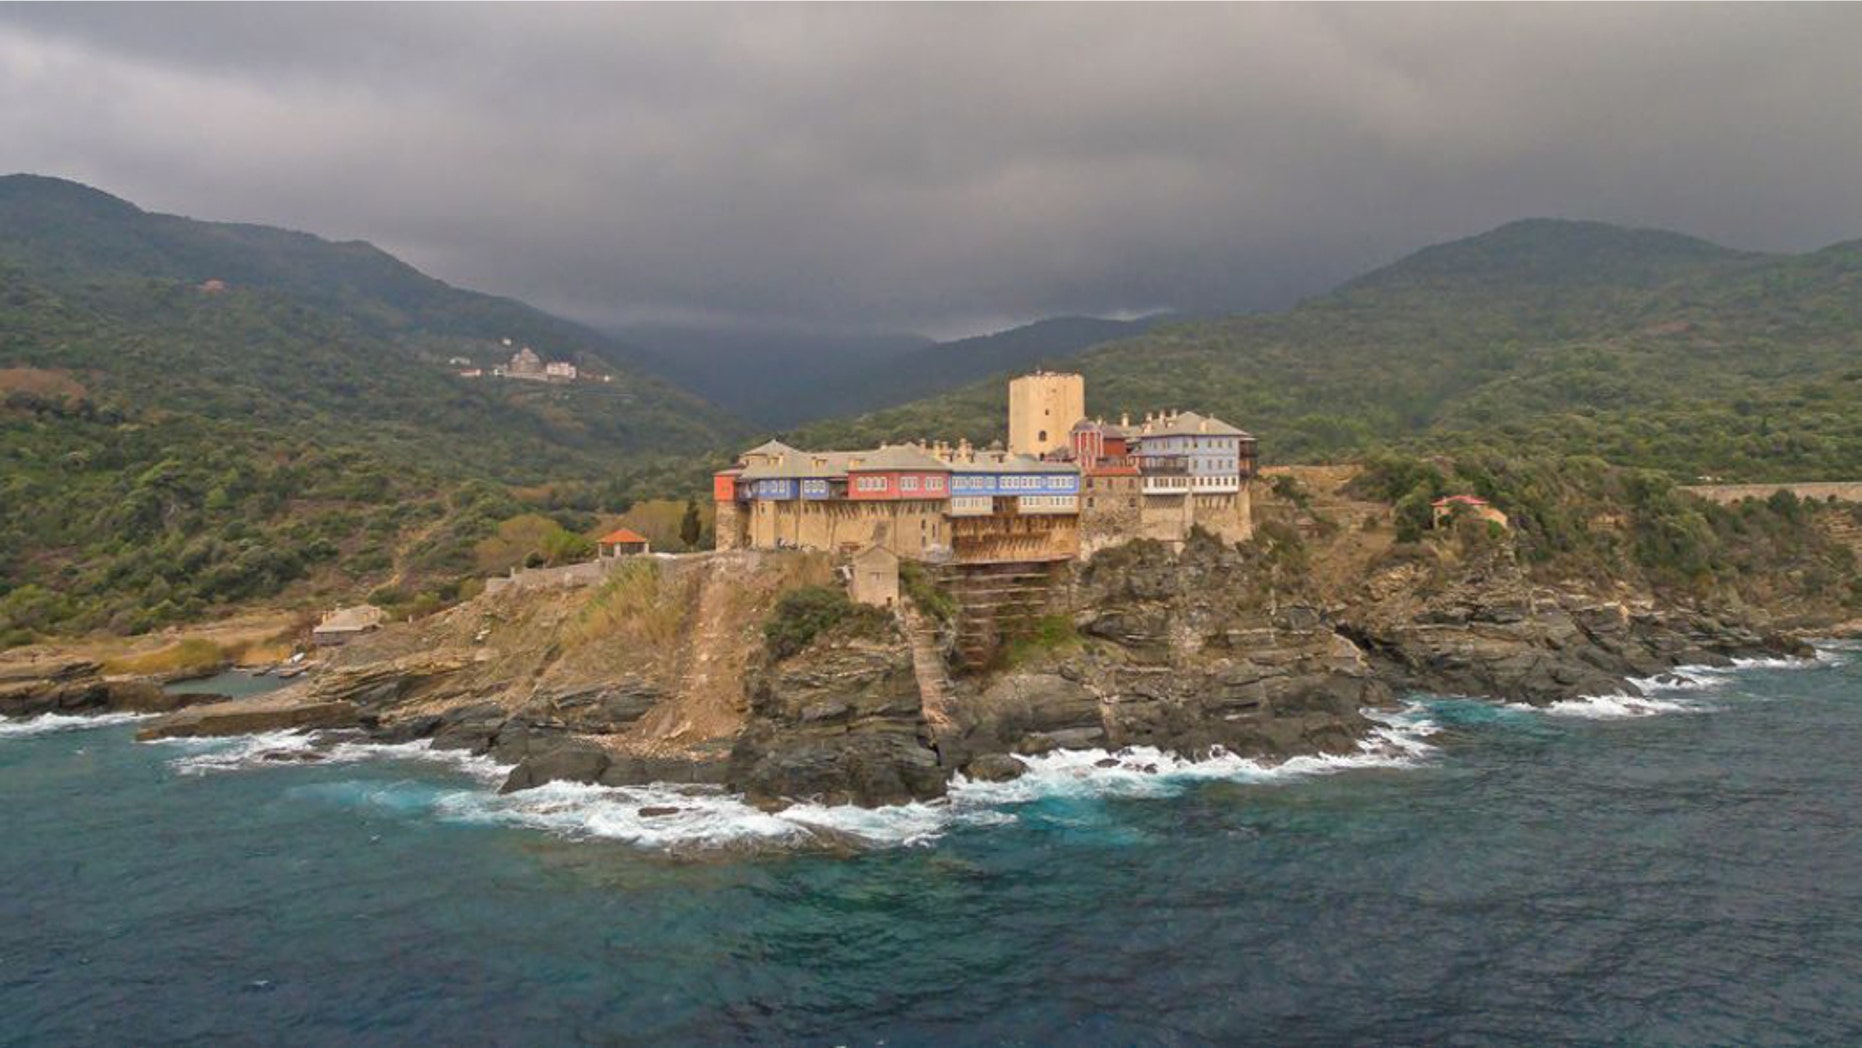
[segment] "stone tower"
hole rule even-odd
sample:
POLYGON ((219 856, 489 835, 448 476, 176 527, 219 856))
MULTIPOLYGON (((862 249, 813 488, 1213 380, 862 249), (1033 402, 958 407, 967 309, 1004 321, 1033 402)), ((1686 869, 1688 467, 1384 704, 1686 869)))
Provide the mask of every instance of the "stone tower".
POLYGON ((1041 371, 1011 379, 1009 390, 1009 433, 1008 450, 1014 453, 1039 456, 1068 446, 1070 431, 1074 424, 1085 417, 1083 375, 1041 371))

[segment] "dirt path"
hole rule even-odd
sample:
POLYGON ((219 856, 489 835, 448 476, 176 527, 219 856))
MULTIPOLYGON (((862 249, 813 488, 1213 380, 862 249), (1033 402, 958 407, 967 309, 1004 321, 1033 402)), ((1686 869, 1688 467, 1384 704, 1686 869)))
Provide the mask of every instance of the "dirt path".
POLYGON ((628 734, 629 746, 655 753, 681 752, 706 742, 733 736, 742 728, 748 707, 744 689, 745 665, 751 655, 732 597, 733 588, 740 588, 742 580, 731 580, 734 562, 721 556, 694 566, 700 573, 693 613, 687 620, 690 632, 674 676, 678 688, 674 697, 651 710, 628 734))

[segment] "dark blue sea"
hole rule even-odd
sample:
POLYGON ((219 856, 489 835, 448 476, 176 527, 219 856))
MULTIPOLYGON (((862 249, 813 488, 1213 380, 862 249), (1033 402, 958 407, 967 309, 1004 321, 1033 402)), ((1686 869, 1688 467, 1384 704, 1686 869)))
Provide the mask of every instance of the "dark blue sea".
POLYGON ((495 769, 422 752, 341 745, 305 762, 306 742, 284 736, 137 745, 131 723, 12 722, 0 725, 0 1045, 210 1045, 1859 1045, 1862 1033, 1862 652, 1828 649, 1816 663, 1711 673, 1646 701, 1598 700, 1548 712, 1420 696, 1361 758, 1267 770, 1234 760, 1185 765, 1141 753, 1108 770, 1079 757, 1048 762, 1018 784, 960 789, 952 804, 876 813, 816 809, 764 816, 723 797, 556 786, 500 800, 495 769))

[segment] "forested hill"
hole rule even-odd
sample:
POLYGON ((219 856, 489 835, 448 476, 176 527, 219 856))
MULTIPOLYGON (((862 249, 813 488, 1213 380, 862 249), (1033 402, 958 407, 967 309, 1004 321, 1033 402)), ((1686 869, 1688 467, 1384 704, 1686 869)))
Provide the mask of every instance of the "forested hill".
MULTIPOLYGON (((1580 222, 1530 219, 1417 253, 1285 312, 1170 325, 1089 351, 1071 363, 1088 377, 1088 410, 1107 413, 1177 407, 1214 413, 1256 432, 1270 461, 1313 461, 1383 447, 1489 447, 1503 452, 1587 455, 1673 474, 1759 480, 1855 476, 1862 468, 1862 242, 1843 243, 1803 256, 1736 252, 1678 234, 1580 222)), ((1000 378, 948 394, 790 435, 803 444, 857 444, 887 438, 958 432, 977 440, 999 437, 1006 393, 1000 378)))
POLYGON ((622 328, 617 334, 654 352, 645 359, 655 371, 733 411, 767 426, 787 426, 895 405, 962 386, 991 374, 1059 364, 1095 345, 1141 333, 1161 321, 1160 316, 1126 320, 1059 315, 990 334, 940 342, 913 335, 854 336, 787 331, 728 330, 722 331, 644 327, 622 328))
POLYGON ((332 242, 310 234, 257 225, 211 222, 145 211, 108 193, 67 180, 22 174, 0 177, 0 259, 17 265, 39 283, 68 290, 87 286, 104 273, 196 284, 216 278, 232 287, 281 293, 300 305, 338 313, 363 333, 393 342, 412 333, 469 339, 510 338, 557 359, 640 372, 640 350, 517 301, 451 287, 363 241, 332 242))
POLYGON ((573 525, 646 496, 683 494, 695 487, 710 449, 731 443, 741 431, 721 412, 686 392, 628 367, 626 349, 595 333, 511 301, 451 288, 365 244, 335 244, 304 234, 149 214, 104 193, 61 180, 16 176, 0 179, 0 505, 0 642, 48 630, 145 628, 305 587, 349 596, 383 586, 413 597, 485 571, 473 549, 505 521, 542 509, 573 525), (447 360, 462 356, 483 367, 510 356, 504 337, 609 379, 568 384, 461 378, 447 360))

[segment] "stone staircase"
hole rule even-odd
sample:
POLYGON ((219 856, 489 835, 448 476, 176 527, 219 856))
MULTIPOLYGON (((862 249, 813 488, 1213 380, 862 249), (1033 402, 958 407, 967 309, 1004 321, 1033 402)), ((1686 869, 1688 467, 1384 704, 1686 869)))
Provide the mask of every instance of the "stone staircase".
POLYGON ((919 610, 908 598, 897 604, 899 622, 911 649, 914 672, 921 698, 921 706, 925 720, 934 728, 943 729, 952 726, 950 711, 950 685, 935 622, 919 610))

